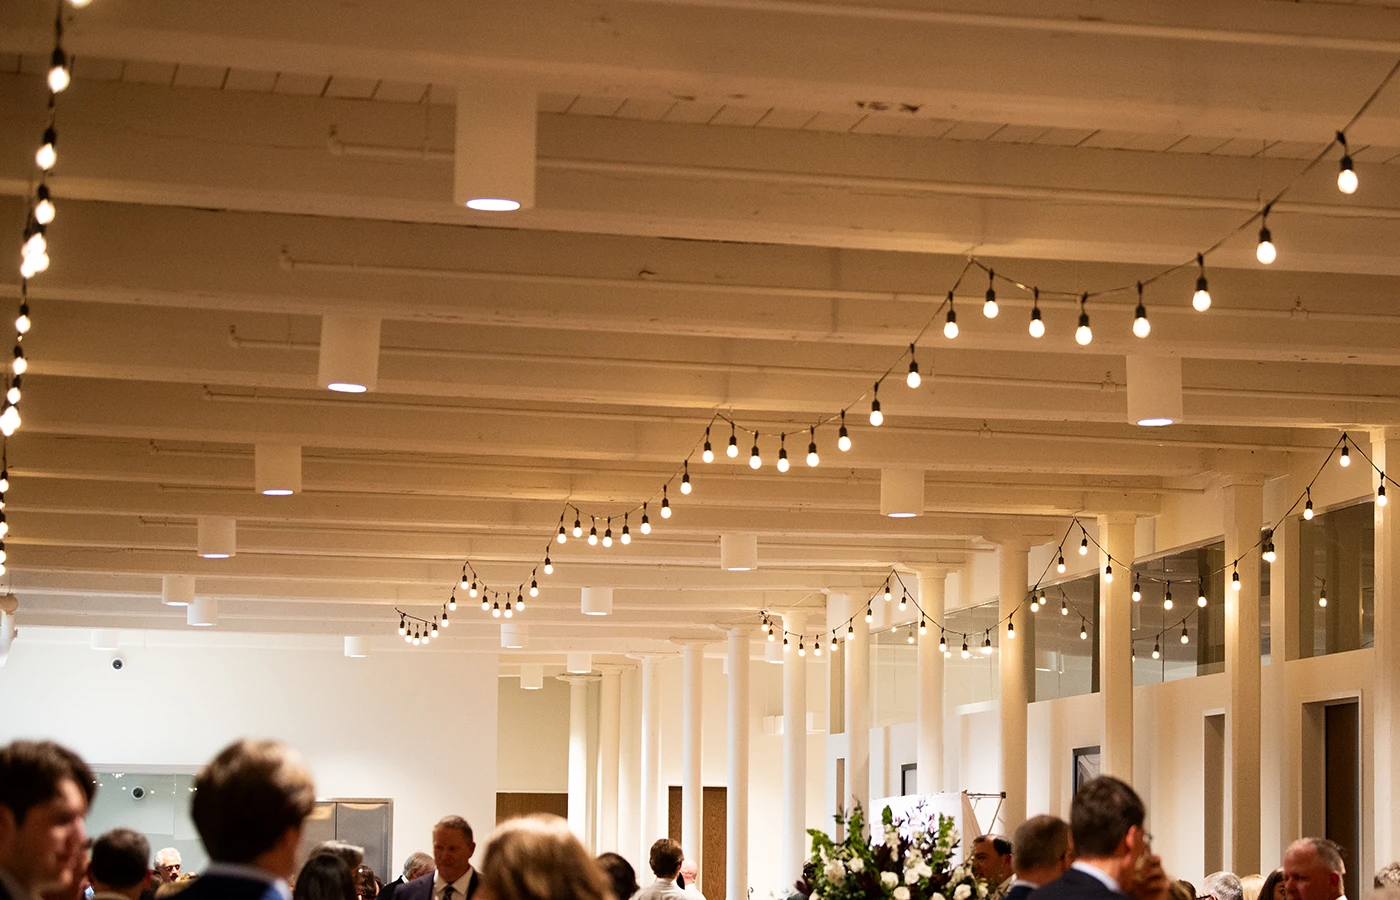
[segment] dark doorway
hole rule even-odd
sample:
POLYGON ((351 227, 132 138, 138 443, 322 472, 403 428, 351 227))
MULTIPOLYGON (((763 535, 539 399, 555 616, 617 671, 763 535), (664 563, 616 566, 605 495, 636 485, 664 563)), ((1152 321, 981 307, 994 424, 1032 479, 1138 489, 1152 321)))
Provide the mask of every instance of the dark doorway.
POLYGON ((1325 708, 1325 836, 1340 846, 1346 868, 1344 886, 1347 897, 1359 897, 1360 795, 1360 769, 1359 758, 1360 728, 1358 702, 1352 701, 1330 705, 1325 708))

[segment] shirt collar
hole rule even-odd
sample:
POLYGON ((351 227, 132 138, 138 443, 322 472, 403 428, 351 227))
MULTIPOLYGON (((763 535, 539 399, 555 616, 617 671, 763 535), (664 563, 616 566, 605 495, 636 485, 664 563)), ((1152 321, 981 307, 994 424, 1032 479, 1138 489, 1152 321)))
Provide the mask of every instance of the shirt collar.
MULTIPOLYGON (((474 869, 469 865, 465 873, 452 884, 457 896, 465 898, 474 869)), ((447 884, 440 872, 434 872, 433 895, 439 895, 444 891, 447 884)))
POLYGON ((285 880, 263 869, 247 864, 218 861, 211 861, 205 869, 203 874, 245 879, 263 882, 273 888, 279 895, 282 900, 291 900, 291 891, 285 880))
POLYGON ((1082 861, 1076 861, 1072 863, 1071 868, 1092 876, 1103 884, 1112 891, 1116 893, 1123 893, 1117 881, 1111 876, 1102 870, 1082 861))

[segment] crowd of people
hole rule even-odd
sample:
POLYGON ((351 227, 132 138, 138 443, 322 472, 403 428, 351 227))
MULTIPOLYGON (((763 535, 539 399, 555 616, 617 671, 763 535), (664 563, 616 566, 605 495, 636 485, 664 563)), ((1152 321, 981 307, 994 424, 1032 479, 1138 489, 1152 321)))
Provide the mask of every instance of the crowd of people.
MULTIPOLYGON (((503 822, 485 845, 480 871, 471 865, 476 849, 472 827, 461 816, 445 816, 432 828, 432 852, 410 854, 399 877, 385 885, 364 862, 364 849, 338 840, 315 845, 298 867, 303 826, 315 803, 311 775, 294 751, 279 742, 240 740, 222 750, 195 779, 190 816, 211 862, 197 875, 182 871, 179 850, 164 847, 152 857, 146 836, 127 828, 114 828, 89 843, 83 822, 97 787, 91 770, 78 755, 52 742, 17 741, 0 748, 0 900, 164 900, 178 893, 178 900, 705 900, 695 885, 695 867, 675 841, 661 838, 650 847, 648 862, 654 880, 642 886, 631 864, 614 852, 593 859, 559 816, 534 815, 503 822)), ((1205 878, 1200 892, 1188 882, 1171 880, 1151 848, 1143 802, 1127 784, 1107 776, 1091 780, 1072 799, 1070 822, 1042 814, 1022 823, 1011 839, 989 833, 975 838, 968 864, 989 887, 991 900, 1292 900, 1345 900, 1343 853, 1329 840, 1305 836, 1288 846, 1281 868, 1264 876, 1217 872, 1205 878)), ((1400 863, 1391 863, 1374 875, 1375 900, 1400 900, 1400 863)), ((794 898, 806 899, 806 880, 799 880, 794 898)))

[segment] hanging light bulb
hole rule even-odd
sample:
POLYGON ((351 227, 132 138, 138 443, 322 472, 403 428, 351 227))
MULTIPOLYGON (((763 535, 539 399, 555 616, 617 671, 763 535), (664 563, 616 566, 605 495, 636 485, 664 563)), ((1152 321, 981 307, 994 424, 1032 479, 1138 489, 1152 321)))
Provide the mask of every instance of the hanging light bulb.
POLYGON ((503 611, 503 618, 509 619, 513 617, 514 611, 511 601, 508 599, 503 611))
POLYGON ((481 608, 483 612, 490 610, 491 602, 487 597, 483 595, 481 599, 481 608))
POLYGON ((1387 500, 1385 483, 1385 474, 1383 470, 1380 473, 1380 482, 1377 490, 1375 502, 1377 507, 1385 507, 1387 504, 1387 500))
POLYGON ((524 611, 525 607, 525 600, 523 594, 518 590, 516 601, 516 611, 524 611))
POLYGON ((579 514, 576 508, 576 516, 572 531, 573 537, 577 538, 582 537, 582 528, 579 514))
POLYGON ((761 613, 760 632, 763 635, 767 635, 769 625, 766 613, 761 613))
POLYGON ((855 637, 855 633, 854 631, 853 624, 849 624, 847 633, 846 637, 847 641, 853 641, 855 637))
POLYGON ((20 388, 21 378, 17 376, 13 378, 10 388, 6 393, 6 398, 10 404, 17 404, 21 398, 21 392, 20 388))
POLYGON ((1271 239, 1271 233, 1267 225, 1267 216, 1270 210, 1270 206, 1265 206, 1261 218, 1261 227, 1259 233, 1259 240, 1256 250, 1256 257, 1259 262, 1266 265, 1271 264, 1276 260, 1277 251, 1271 239))
POLYGON ((1198 587, 1198 593, 1197 604, 1199 608, 1205 608, 1208 604, 1208 600, 1204 583, 1204 579, 1203 578, 1199 580, 1198 587))
POLYGON ((892 598, 891 582, 887 576, 887 578, 883 588, 883 599, 888 603, 892 598))
POLYGON ((1016 635, 1014 621, 1008 619, 1007 626, 1007 637, 1010 639, 1015 639, 1016 635))
POLYGON ((399 624, 398 631, 399 635, 407 635, 406 619, 401 614, 400 626, 399 624))
POLYGON ((1063 617, 1067 617, 1069 613, 1067 605, 1067 600, 1062 599, 1062 604, 1060 612, 1063 617))
POLYGON ((1181 644, 1186 645, 1190 643, 1190 639, 1189 634, 1187 629, 1184 625, 1183 628, 1180 639, 1181 644))
POLYGON ((1323 580, 1320 590, 1318 601, 1319 607, 1325 608, 1328 604, 1328 599, 1326 595, 1325 582, 1323 580))
POLYGON ((833 653, 839 651, 840 647, 836 631, 833 629, 830 641, 830 649, 833 653))
POLYGON ((993 319, 997 317, 999 309, 994 288, 994 271, 988 270, 989 284, 986 292, 983 310, 984 316, 989 319, 993 319))
POLYGON ((50 125, 44 132, 40 148, 36 152, 35 157, 36 163, 40 169, 46 172, 51 171, 56 163, 56 130, 50 125))
POLYGON ((1310 486, 1306 490, 1306 502, 1303 514, 1303 518, 1306 520, 1312 520, 1314 516, 1314 512, 1313 503, 1310 496, 1310 486))
POLYGON ((596 528, 596 519, 592 519, 588 537, 588 542, 590 546, 596 546, 599 541, 598 534, 596 528))
POLYGON ((1346 442, 1346 439, 1344 435, 1339 462, 1340 466, 1344 468, 1350 466, 1349 448, 1346 442))
POLYGON ((1199 273, 1196 283, 1196 288, 1192 298, 1192 304, 1194 309, 1200 312, 1205 312, 1211 308, 1211 296, 1208 289, 1208 282, 1204 270, 1203 254, 1198 253, 1197 258, 1199 273))
POLYGON ((498 599, 497 601, 493 601, 491 611, 493 618, 497 618, 501 617, 501 611, 498 599))
POLYGON ((52 201, 50 191, 46 184, 40 184, 36 193, 36 202, 34 208, 34 219, 41 225, 48 225, 55 219, 56 209, 52 201))
POLYGON ((873 622, 873 612, 872 608, 868 604, 867 609, 865 616, 865 620, 867 624, 873 622))
POLYGON ((783 649, 785 653, 789 648, 789 640, 785 631, 783 639, 783 649))
POLYGON ((1029 334, 1034 338, 1040 338, 1044 336, 1045 332, 1045 326, 1038 305, 1038 301, 1039 291, 1037 287, 1033 289, 1033 307, 1029 327, 1029 334))
POLYGON ((478 588, 475 579, 473 579, 469 591, 469 596, 475 598, 478 594, 478 588))
POLYGON ((1173 609, 1174 604, 1172 595, 1170 582, 1167 581, 1164 595, 1163 608, 1166 611, 1173 609))
POLYGON ((432 637, 436 639, 439 635, 439 628, 437 622, 435 618, 432 628, 432 637))
POLYGON ((907 589, 902 595, 897 608, 901 611, 907 610, 907 604, 909 599, 907 589))
POLYGON ((624 514, 624 523, 621 532, 620 539, 622 544, 626 545, 630 544, 631 540, 628 518, 628 514, 624 514))
POLYGON ((702 461, 708 464, 713 462, 714 456, 710 440, 710 428, 708 425, 705 432, 704 446, 702 452, 702 461))
POLYGON ((566 529, 561 519, 557 536, 557 542, 564 545, 567 541, 566 529))
POLYGON ((776 632, 770 621, 767 631, 767 638, 769 642, 776 642, 776 632))
POLYGON ((869 421, 872 426, 877 427, 883 423, 884 419, 878 396, 879 382, 877 381, 874 385, 869 421))
POLYGON ((814 637, 814 646, 813 650, 814 656, 818 657, 818 658, 822 656, 822 646, 820 636, 814 637))
POLYGON ((661 504, 661 517, 664 519, 669 519, 672 513, 667 492, 668 490, 668 485, 663 485, 663 496, 661 504))
POLYGON ((1358 187, 1358 178, 1353 166, 1353 162, 1351 158, 1344 133, 1339 131, 1336 136, 1343 152, 1340 162, 1340 169, 1337 182, 1339 191, 1349 195, 1355 193, 1358 187))
POLYGON ((938 648, 941 653, 948 654, 948 647, 946 633, 940 628, 940 636, 938 648))
POLYGON ((1066 563, 1063 554, 1062 548, 1060 548, 1058 552, 1056 568, 1058 574, 1064 574, 1066 571, 1066 563))
POLYGON ((1085 305, 1087 301, 1087 293, 1081 296, 1081 305, 1077 328, 1075 334, 1075 339, 1078 344, 1082 346, 1087 346, 1091 342, 1093 337, 1089 317, 1087 313, 1085 305))
POLYGON ((612 546, 613 541, 609 517, 607 520, 604 534, 602 540, 602 545, 606 548, 612 546))
POLYGON ((959 329, 953 304, 953 292, 949 291, 947 299, 948 308, 943 331, 945 338, 954 339, 958 337, 959 329))
POLYGON ((1141 598, 1140 584, 1135 578, 1132 591, 1132 600, 1135 602, 1139 602, 1141 598))
POLYGON ((443 628, 447 628, 450 624, 447 610, 444 610, 441 616, 441 624, 443 628))
POLYGON ((1088 552, 1088 543, 1087 532, 1084 533, 1079 549, 1079 554, 1084 557, 1088 552))
POLYGON ((809 430, 809 446, 806 459, 806 462, 809 467, 815 467, 819 465, 820 459, 815 442, 814 428, 809 430))
POLYGON ((1033 594, 1030 605, 1030 609, 1032 613, 1038 612, 1040 607, 1039 598, 1033 594))
POLYGON ((647 513, 647 505, 645 502, 642 509, 643 513, 640 525, 640 530, 643 535, 647 535, 651 533, 651 527, 647 513))
POLYGON ((806 654, 804 642, 802 638, 799 638, 798 649, 798 653, 799 657, 805 657, 806 654))
POLYGON ((455 595, 455 588, 450 596, 447 606, 448 609, 455 611, 457 607, 457 603, 455 595))
POLYGON ((12 369, 15 375, 22 375, 27 369, 27 362, 21 345, 16 345, 14 352, 14 358, 12 364, 12 369))
POLYGON ((777 464, 777 468, 780 473, 785 473, 789 471, 790 465, 785 447, 785 432, 780 435, 780 450, 777 464))
POLYGON ((966 634, 964 635, 961 650, 961 658, 965 660, 970 658, 971 654, 968 646, 966 634))
POLYGON ((543 566, 544 575, 552 575, 554 570, 551 560, 547 552, 546 554, 543 566))
POLYGON ((1104 569, 1103 578, 1106 583, 1111 583, 1113 580, 1113 572, 1110 564, 1106 564, 1104 569))
POLYGON ((688 495, 692 492, 692 487, 688 470, 688 460, 683 461, 683 476, 681 482, 681 486, 680 490, 683 495, 688 495))
POLYGON ((761 467, 762 461, 758 445, 758 434, 755 432, 753 436, 753 443, 749 462, 750 468, 756 470, 761 467))
POLYGON ((3 410, 0 414, 0 433, 7 437, 12 436, 19 428, 22 423, 17 408, 14 404, 7 401, 3 410))
POLYGON ((1137 282, 1138 301, 1134 314, 1134 321, 1132 327, 1134 335, 1139 338, 1145 338, 1149 336, 1151 328, 1143 300, 1143 283, 1137 282))
POLYGON ((35 257, 46 254, 47 248, 47 243, 44 226, 38 226, 29 228, 29 234, 22 246, 22 255, 26 257, 35 257))
POLYGON ((851 447, 851 440, 848 434, 845 422, 845 410, 843 409, 840 414, 841 422, 838 434, 837 446, 843 452, 849 451, 851 447))
POLYGON ((1232 574, 1232 589, 1237 592, 1242 590, 1242 584, 1239 575, 1236 562, 1236 567, 1232 574))
POLYGON ((917 361, 914 355, 916 351, 914 343, 910 343, 910 360, 906 383, 912 389, 919 387, 922 380, 920 375, 917 361))
POLYGON ((918 633, 921 635, 925 635, 927 632, 927 625, 926 621, 921 614, 918 629, 918 633))
POLYGON ((1160 642, 1158 638, 1158 641, 1154 643, 1154 647, 1152 653, 1152 659, 1157 660, 1161 658, 1160 642))
POLYGON ((1264 562, 1271 564, 1275 562, 1277 557, 1275 547, 1272 538, 1273 534, 1272 529, 1266 533, 1263 547, 1262 558, 1264 562))
POLYGON ((735 425, 731 421, 731 435, 726 449, 726 453, 729 458, 737 458, 739 450, 737 443, 737 437, 735 431, 735 425))
POLYGON ((992 644, 990 638, 990 632, 988 629, 985 633, 984 642, 982 646, 981 651, 984 656, 989 656, 992 654, 993 650, 992 644))
POLYGON ((51 66, 47 78, 48 85, 52 93, 57 94, 65 90, 71 82, 71 74, 68 67, 68 62, 65 52, 60 48, 55 48, 51 58, 51 66))
POLYGON ((916 635, 912 627, 907 637, 907 643, 912 645, 916 643, 916 635))

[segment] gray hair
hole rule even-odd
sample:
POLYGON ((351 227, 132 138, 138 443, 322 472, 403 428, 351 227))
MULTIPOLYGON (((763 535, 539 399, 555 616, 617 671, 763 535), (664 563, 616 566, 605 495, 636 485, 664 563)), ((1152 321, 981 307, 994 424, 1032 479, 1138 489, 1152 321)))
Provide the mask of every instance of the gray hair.
POLYGON ((1315 837, 1304 837, 1293 842, 1289 847, 1289 851, 1304 847, 1311 849, 1316 855, 1319 861, 1329 870, 1340 875, 1345 875, 1345 865, 1343 860, 1341 847, 1336 843, 1328 839, 1315 837))
POLYGON ((1234 873, 1222 871, 1207 875, 1203 883, 1205 892, 1219 900, 1242 900, 1243 891, 1240 879, 1234 873))
POLYGON ((1374 875, 1373 888, 1378 889, 1389 887, 1400 886, 1400 862, 1392 862, 1379 869, 1374 875))
POLYGON ((336 840, 328 840, 317 844, 313 847, 308 855, 308 859, 321 855, 330 855, 341 859, 353 873, 364 861, 364 848, 344 841, 336 840))
POLYGON ((423 852, 415 852, 406 858, 403 867, 403 876, 405 880, 410 880, 435 870, 435 862, 432 856, 423 852))
POLYGON ((177 864, 181 863, 181 855, 177 848, 167 847, 157 851, 154 857, 154 864, 157 866, 169 864, 177 864))

